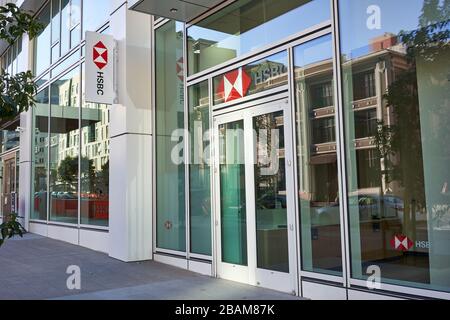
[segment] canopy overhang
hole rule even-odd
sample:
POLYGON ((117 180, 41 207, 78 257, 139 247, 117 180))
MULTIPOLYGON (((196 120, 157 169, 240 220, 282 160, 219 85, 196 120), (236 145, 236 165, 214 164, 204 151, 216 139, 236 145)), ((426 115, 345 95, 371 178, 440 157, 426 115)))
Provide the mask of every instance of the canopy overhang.
POLYGON ((128 0, 129 8, 133 10, 179 21, 188 22, 221 3, 225 0, 191 0, 187 1, 183 0, 128 0))

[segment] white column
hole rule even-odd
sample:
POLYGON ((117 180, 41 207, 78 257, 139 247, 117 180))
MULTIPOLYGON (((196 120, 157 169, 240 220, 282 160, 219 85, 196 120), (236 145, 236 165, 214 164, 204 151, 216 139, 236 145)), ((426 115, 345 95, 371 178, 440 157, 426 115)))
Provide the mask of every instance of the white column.
POLYGON ((110 149, 110 188, 109 255, 114 258, 124 261, 135 261, 152 259, 152 187, 151 170, 152 166, 151 97, 151 20, 149 15, 128 10, 126 2, 116 0, 114 4, 110 21, 111 33, 117 42, 118 49, 117 72, 118 103, 111 106, 110 131, 111 140, 110 149))
MULTIPOLYGON (((32 179, 31 175, 32 171, 32 149, 32 110, 28 110, 20 115, 20 149, 19 172, 19 181, 18 204, 19 208, 18 212, 19 216, 24 218, 19 220, 27 231, 29 227, 29 220, 31 209, 31 187, 32 179)), ((31 52, 30 43, 27 35, 22 36, 22 50, 18 57, 18 72, 23 72, 31 69, 31 61, 29 57, 31 52)))
POLYGON ((31 207, 31 199, 32 167, 31 141, 32 119, 32 112, 30 109, 29 111, 21 114, 20 119, 20 125, 21 129, 20 136, 20 149, 19 172, 19 179, 18 202, 19 209, 18 211, 19 217, 21 217, 20 221, 24 227, 24 228, 28 230, 31 207))

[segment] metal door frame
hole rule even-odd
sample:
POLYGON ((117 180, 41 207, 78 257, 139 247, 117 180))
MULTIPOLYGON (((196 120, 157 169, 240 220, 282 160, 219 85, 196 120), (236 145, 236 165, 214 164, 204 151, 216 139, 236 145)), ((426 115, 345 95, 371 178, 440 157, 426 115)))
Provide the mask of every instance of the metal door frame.
POLYGON ((1 216, 3 217, 4 213, 5 199, 5 194, 4 190, 5 184, 5 178, 4 180, 6 170, 5 163, 9 162, 13 162, 14 171, 14 175, 11 180, 11 177, 9 177, 12 185, 9 195, 15 195, 16 199, 15 198, 16 209, 17 211, 17 172, 17 166, 18 168, 17 158, 18 148, 16 151, 16 149, 6 153, 0 157, 0 161, 2 161, 3 172, 2 181, 0 201, 1 201, 1 216))
POLYGON ((214 196, 214 249, 213 258, 215 262, 215 272, 218 277, 260 286, 299 295, 299 287, 297 261, 297 239, 295 189, 295 179, 293 133, 291 114, 291 106, 287 93, 278 96, 276 100, 264 99, 222 111, 218 114, 213 115, 213 136, 214 196), (289 253, 289 274, 269 270, 257 269, 256 219, 254 174, 254 147, 253 134, 248 133, 249 128, 253 133, 253 117, 273 113, 283 110, 284 126, 286 184, 287 196, 288 209, 287 213, 289 253), (234 265, 221 262, 221 212, 219 156, 219 126, 228 123, 243 120, 244 125, 245 163, 245 187, 247 207, 246 213, 247 245, 247 266, 234 265))

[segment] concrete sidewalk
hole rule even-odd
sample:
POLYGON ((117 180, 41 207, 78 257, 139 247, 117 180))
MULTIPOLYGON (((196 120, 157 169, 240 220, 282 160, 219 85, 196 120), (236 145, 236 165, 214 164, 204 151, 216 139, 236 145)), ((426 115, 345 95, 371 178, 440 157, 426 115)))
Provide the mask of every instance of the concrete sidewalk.
POLYGON ((211 299, 224 300, 287 300, 300 299, 293 296, 264 289, 196 274, 188 271, 151 261, 136 263, 126 263, 110 258, 105 254, 97 252, 77 246, 31 234, 27 234, 23 239, 18 238, 9 240, 0 249, 0 299, 114 299, 159 300, 164 299, 185 300, 207 300, 211 299), (66 285, 67 277, 66 270, 69 265, 78 265, 81 269, 81 290, 70 291, 66 285))

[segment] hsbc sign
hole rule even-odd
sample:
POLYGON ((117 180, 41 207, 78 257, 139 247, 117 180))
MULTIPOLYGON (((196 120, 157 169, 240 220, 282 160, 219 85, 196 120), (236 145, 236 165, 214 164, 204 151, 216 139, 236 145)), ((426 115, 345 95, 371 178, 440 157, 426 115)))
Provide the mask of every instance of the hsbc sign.
POLYGON ((246 72, 243 68, 239 68, 239 69, 229 72, 223 75, 217 88, 217 92, 225 102, 228 102, 245 97, 250 87, 252 80, 250 76, 246 72))
POLYGON ((109 35, 100 34, 95 32, 86 32, 86 46, 85 79, 85 98, 86 102, 107 104, 113 104, 116 97, 116 94, 114 88, 114 57, 115 43, 113 37, 109 35))
POLYGON ((109 53, 107 48, 102 41, 99 41, 98 43, 94 45, 93 50, 93 58, 94 64, 99 68, 97 69, 101 70, 107 66, 108 64, 109 53))
POLYGON ((401 251, 406 252, 404 251, 409 251, 414 245, 413 241, 406 236, 402 234, 396 234, 391 240, 391 246, 394 250, 401 251))

